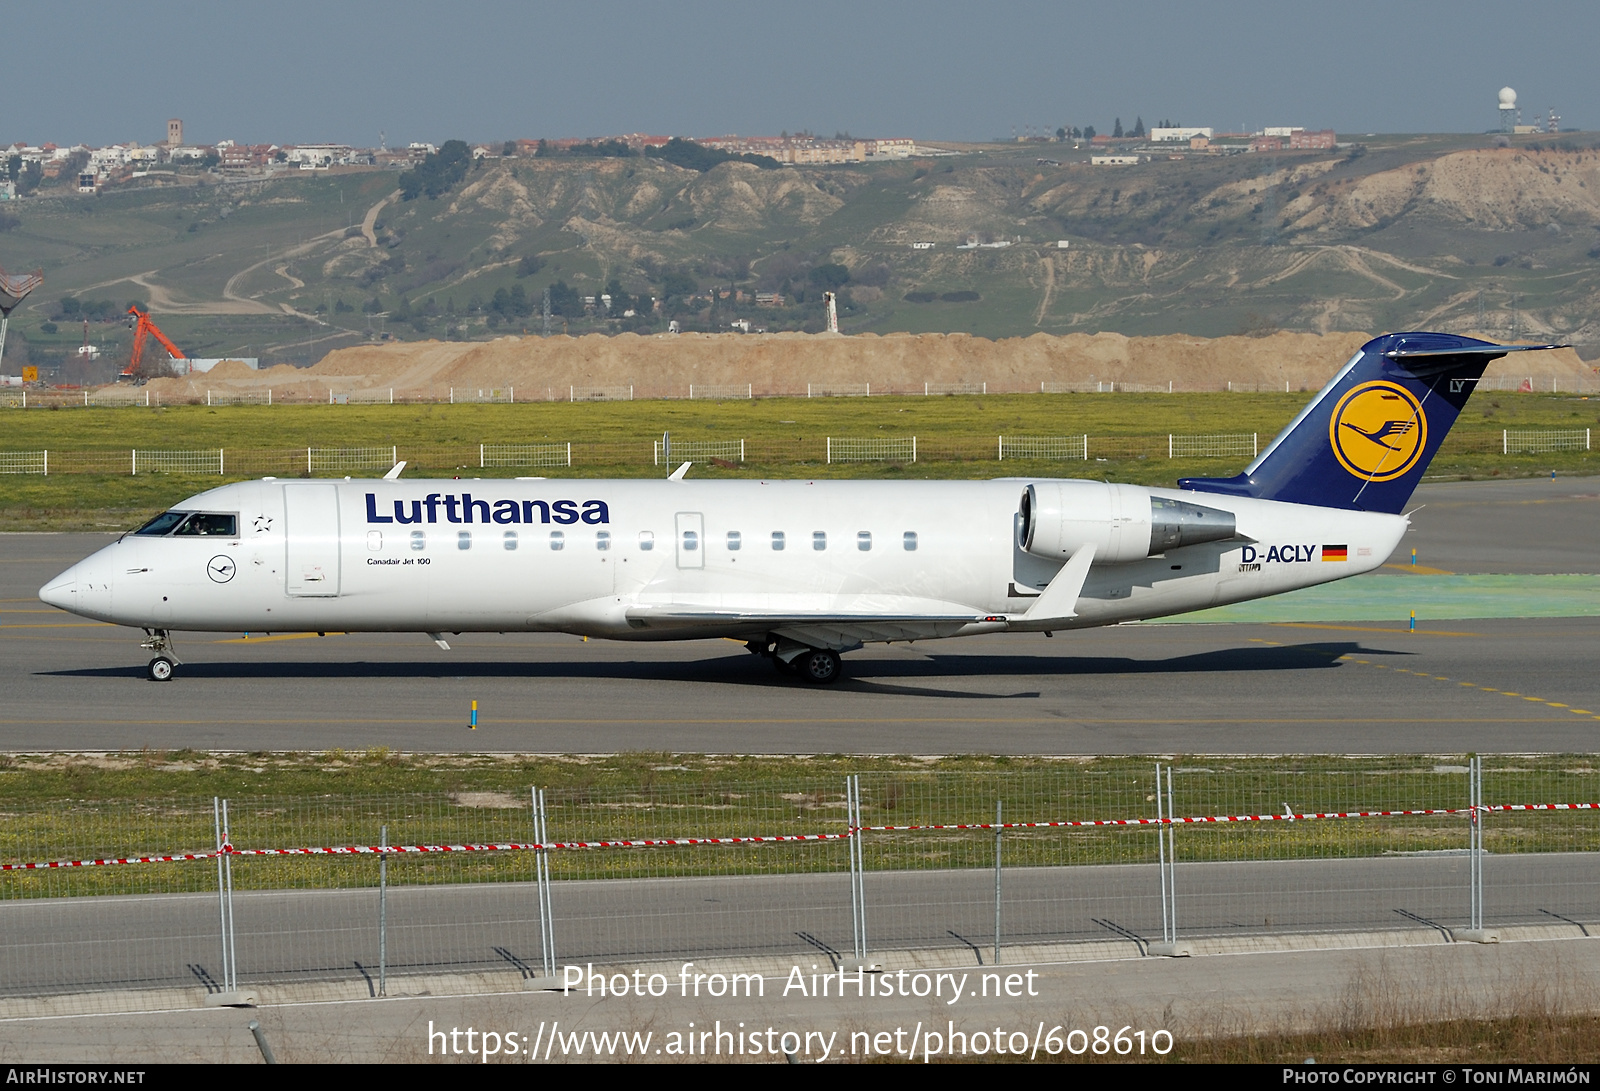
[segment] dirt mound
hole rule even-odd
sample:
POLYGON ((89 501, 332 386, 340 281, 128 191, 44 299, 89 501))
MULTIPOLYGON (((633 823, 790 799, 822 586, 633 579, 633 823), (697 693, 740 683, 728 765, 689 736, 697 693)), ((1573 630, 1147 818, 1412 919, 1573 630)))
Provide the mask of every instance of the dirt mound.
MULTIPOLYGON (((327 396, 329 392, 369 397, 392 390, 396 398, 437 397, 514 389, 517 400, 565 399, 584 390, 632 388, 634 398, 689 396, 690 387, 752 387, 755 395, 806 395, 869 385, 873 393, 922 393, 928 385, 986 384, 989 392, 1037 392, 1043 384, 1092 389, 1110 383, 1132 390, 1317 389, 1368 339, 1366 334, 1279 333, 1264 337, 1131 337, 1110 333, 1057 337, 1044 334, 994 341, 963 334, 837 336, 803 334, 507 337, 488 342, 391 344, 340 349, 305 371, 284 366, 239 375, 236 371, 151 384, 167 396, 271 388, 281 396, 327 396)), ((1545 390, 1550 378, 1593 378, 1593 371, 1569 349, 1490 365, 1488 380, 1537 373, 1545 390)))

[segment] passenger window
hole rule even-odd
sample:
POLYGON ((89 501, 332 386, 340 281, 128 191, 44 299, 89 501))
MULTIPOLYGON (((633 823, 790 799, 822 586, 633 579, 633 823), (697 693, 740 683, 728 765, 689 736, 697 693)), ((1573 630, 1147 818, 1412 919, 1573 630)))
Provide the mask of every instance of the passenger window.
POLYGON ((563 549, 565 543, 564 532, 560 531, 552 531, 550 535, 550 547, 552 551, 559 551, 563 549))
POLYGON ((908 531, 903 534, 903 546, 905 551, 916 551, 918 547, 918 536, 916 532, 908 531))
POLYGON ((172 533, 176 536, 194 536, 237 537, 237 516, 233 514, 195 513, 172 533))
POLYGON ((682 532, 682 548, 687 552, 693 552, 698 550, 699 544, 698 533, 689 529, 682 532))
POLYGON ((503 536, 503 543, 505 551, 515 551, 518 547, 518 534, 514 531, 506 531, 503 536))
POLYGON ((470 550, 472 543, 472 533, 469 531, 460 531, 458 534, 458 550, 470 550))
POLYGON ((607 531, 598 531, 596 537, 596 547, 598 551, 609 551, 611 540, 611 534, 607 531))
POLYGON ((825 531, 814 531, 812 537, 813 547, 814 551, 824 551, 827 547, 827 536, 825 531))
POLYGON ((383 536, 381 531, 377 530, 368 531, 367 538, 367 547, 370 552, 381 552, 383 545, 383 536))
POLYGON ((781 531, 774 531, 771 535, 771 548, 775 551, 783 551, 785 547, 785 533, 781 531))
POLYGON ((424 531, 417 530, 410 533, 410 548, 414 551, 423 551, 425 547, 426 536, 424 531))
POLYGON ((653 550, 654 540, 653 532, 649 531, 641 531, 638 538, 640 551, 649 551, 653 550))
POLYGON ((871 550, 872 546, 872 537, 871 532, 863 531, 857 533, 857 542, 858 550, 865 552, 871 550))
POLYGON ((158 515, 133 532, 137 535, 159 536, 168 534, 191 513, 179 511, 168 511, 158 515))
POLYGON ((737 551, 741 549, 742 541, 742 537, 740 531, 728 531, 726 540, 727 544, 727 549, 731 551, 737 551))

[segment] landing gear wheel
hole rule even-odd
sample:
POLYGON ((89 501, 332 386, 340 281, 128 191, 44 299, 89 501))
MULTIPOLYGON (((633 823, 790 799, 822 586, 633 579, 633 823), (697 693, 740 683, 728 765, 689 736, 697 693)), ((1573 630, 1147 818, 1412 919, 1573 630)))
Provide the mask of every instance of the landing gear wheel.
POLYGON ((148 678, 153 681, 162 682, 170 680, 174 673, 175 665, 173 660, 165 656, 158 656, 150 660, 147 669, 148 678))
POLYGON ((841 656, 837 653, 827 649, 812 649, 793 660, 793 666, 804 680, 817 684, 831 684, 839 680, 843 673, 841 656))

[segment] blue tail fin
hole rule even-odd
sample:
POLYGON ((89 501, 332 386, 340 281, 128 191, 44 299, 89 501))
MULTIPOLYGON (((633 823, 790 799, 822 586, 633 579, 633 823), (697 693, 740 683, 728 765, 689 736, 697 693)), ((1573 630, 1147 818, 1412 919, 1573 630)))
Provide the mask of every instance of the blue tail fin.
POLYGON ((1386 334, 1367 343, 1241 475, 1232 478, 1179 480, 1179 488, 1328 507, 1400 513, 1490 361, 1511 352, 1562 347, 1555 345, 1498 345, 1471 338, 1435 333, 1386 334))

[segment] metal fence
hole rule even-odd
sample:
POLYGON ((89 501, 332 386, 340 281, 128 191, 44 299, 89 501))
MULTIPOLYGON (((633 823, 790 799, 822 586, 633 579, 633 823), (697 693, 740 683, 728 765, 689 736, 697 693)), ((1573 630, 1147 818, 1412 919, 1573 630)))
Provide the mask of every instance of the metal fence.
POLYGON ((220 449, 175 451, 136 449, 130 453, 130 473, 135 476, 142 472, 150 473, 223 474, 225 470, 225 451, 220 449))
POLYGON ((693 441, 671 439, 654 441, 654 464, 659 465, 665 463, 676 465, 685 462, 705 463, 715 460, 741 463, 745 461, 745 443, 744 439, 720 441, 693 441))
POLYGON ((1168 459, 1183 458, 1244 457, 1254 458, 1259 452, 1259 438, 1257 434, 1198 435, 1168 435, 1168 459))
POLYGON ((753 398, 753 384, 691 384, 689 388, 689 396, 691 400, 700 399, 713 399, 720 400, 753 398))
POLYGON ((633 385, 624 386, 569 387, 569 402, 588 401, 598 401, 633 400, 633 385))
POLYGON ((871 383, 847 383, 817 384, 807 383, 806 397, 871 396, 871 383))
POLYGON ((1544 431, 1512 430, 1502 430, 1502 453, 1543 453, 1561 451, 1590 451, 1590 429, 1544 431))
POLYGON ((49 451, 28 451, 0 452, 0 474, 34 474, 49 475, 49 451))
POLYGON ((515 404, 515 390, 513 385, 501 388, 449 388, 448 400, 449 404, 496 403, 515 404))
POLYGON ((559 964, 677 962, 728 956, 896 966, 908 955, 984 965, 1097 953, 1182 954, 1189 945, 1293 934, 1360 934, 1365 942, 1493 940, 1497 927, 1534 926, 1579 935, 1600 924, 1600 805, 1583 797, 1594 778, 1585 763, 1318 758, 1238 767, 1221 758, 1177 767, 1118 761, 1014 773, 905 771, 750 783, 707 780, 650 786, 319 798, 11 803, 0 818, 0 1008, 10 999, 119 991, 132 1003, 153 1003, 146 990, 202 989, 209 993, 306 982, 340 983, 375 997, 399 976, 509 974, 522 981, 549 977, 559 964))
POLYGON ((388 448, 319 448, 307 447, 306 452, 306 467, 308 474, 382 469, 386 470, 398 463, 398 447, 388 448))
POLYGON ((941 395, 962 395, 987 394, 987 382, 959 382, 941 383, 924 382, 924 396, 941 395))
POLYGON ((998 438, 998 461, 1004 461, 1008 456, 1013 459, 1054 460, 1075 460, 1088 461, 1088 436, 1002 436, 998 438))
POLYGON ((828 463, 872 461, 917 462, 917 437, 906 437, 873 437, 863 438, 841 437, 827 437, 825 458, 828 463))
POLYGON ((479 445, 479 468, 522 467, 552 467, 572 465, 572 443, 532 445, 479 445))

